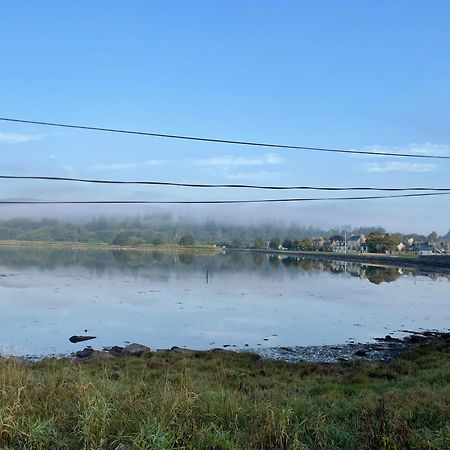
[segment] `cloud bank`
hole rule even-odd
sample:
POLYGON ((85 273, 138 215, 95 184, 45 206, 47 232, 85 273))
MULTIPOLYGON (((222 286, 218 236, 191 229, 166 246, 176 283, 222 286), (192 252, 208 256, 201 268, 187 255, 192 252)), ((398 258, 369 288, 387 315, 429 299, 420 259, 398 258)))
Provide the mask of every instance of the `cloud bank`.
POLYGON ((391 146, 375 145, 363 147, 364 151, 376 152, 399 153, 406 153, 420 155, 424 155, 431 156, 429 155, 444 156, 450 156, 450 148, 448 145, 438 144, 428 143, 411 143, 404 146, 391 146))
POLYGON ((401 162, 389 162, 385 163, 369 163, 365 165, 365 170, 368 172, 405 172, 422 173, 435 171, 437 165, 433 164, 413 163, 401 162))
POLYGON ((154 159, 155 160, 149 160, 141 162, 126 162, 122 163, 102 164, 96 164, 90 167, 90 169, 99 170, 127 170, 151 166, 157 166, 163 164, 163 161, 154 159))
POLYGON ((227 155, 220 156, 208 158, 191 160, 194 165, 201 167, 223 167, 250 166, 275 165, 284 162, 284 158, 276 154, 268 153, 259 157, 238 157, 227 155))
POLYGON ((8 132, 1 132, 0 130, 0 143, 13 144, 21 143, 40 140, 42 137, 41 135, 33 134, 12 133, 8 132))

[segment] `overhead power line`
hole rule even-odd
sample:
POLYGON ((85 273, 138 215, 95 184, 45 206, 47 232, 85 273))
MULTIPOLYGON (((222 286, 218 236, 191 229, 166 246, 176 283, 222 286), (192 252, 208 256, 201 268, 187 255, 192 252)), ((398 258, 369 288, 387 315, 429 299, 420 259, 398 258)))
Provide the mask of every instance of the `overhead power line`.
POLYGON ((121 129, 61 123, 29 120, 3 117, 0 117, 0 121, 28 124, 94 131, 107 132, 155 137, 173 139, 214 143, 228 144, 257 147, 298 150, 333 153, 348 154, 355 154, 377 156, 406 157, 411 158, 444 159, 450 159, 450 156, 407 153, 400 153, 377 151, 353 150, 348 150, 332 148, 303 146, 295 145, 276 144, 236 140, 189 136, 174 134, 168 134, 121 129))
POLYGON ((59 205, 66 204, 70 205, 83 204, 104 204, 108 205, 119 204, 135 204, 139 205, 152 204, 236 204, 263 203, 276 203, 299 202, 340 201, 362 200, 383 199, 432 196, 445 195, 449 195, 450 192, 429 192, 427 193, 399 194, 395 195, 362 196, 350 197, 332 197, 310 198, 257 199, 253 200, 180 200, 174 201, 140 200, 104 200, 82 201, 69 201, 25 200, 1 200, 0 205, 59 205))
POLYGON ((196 183, 174 182, 159 181, 113 180, 66 177, 52 176, 27 176, 5 175, 0 175, 0 179, 23 180, 58 181, 98 184, 136 185, 169 186, 180 187, 203 188, 240 188, 251 189, 274 190, 302 190, 325 191, 377 191, 392 192, 415 191, 423 191, 450 192, 450 188, 418 187, 397 188, 393 187, 331 187, 303 186, 299 185, 295 186, 254 185, 244 184, 212 184, 196 183))

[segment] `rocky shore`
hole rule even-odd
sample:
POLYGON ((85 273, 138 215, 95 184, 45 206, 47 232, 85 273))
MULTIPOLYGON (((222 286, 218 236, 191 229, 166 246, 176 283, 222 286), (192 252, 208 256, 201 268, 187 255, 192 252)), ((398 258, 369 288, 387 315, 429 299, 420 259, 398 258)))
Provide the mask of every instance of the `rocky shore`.
POLYGON ((403 338, 396 338, 389 335, 379 338, 375 338, 373 343, 349 343, 341 345, 306 346, 259 348, 252 351, 264 358, 294 362, 331 363, 355 360, 376 361, 389 361, 404 354, 415 346, 422 344, 441 342, 450 342, 450 332, 424 331, 425 332, 404 331, 409 334, 403 338))
MULTIPOLYGON (((421 332, 411 331, 405 331, 406 336, 402 338, 396 338, 389 335, 375 339, 373 343, 349 343, 341 345, 278 347, 236 349, 232 351, 250 353, 260 358, 279 360, 295 363, 300 362, 323 363, 331 363, 356 360, 377 361, 388 361, 400 356, 418 345, 441 342, 450 342, 450 332, 426 331, 421 332)), ((120 346, 107 347, 100 350, 96 350, 89 346, 80 351, 74 352, 71 356, 77 360, 106 359, 120 358, 128 356, 137 357, 150 357, 154 354, 169 353, 176 353, 194 357, 209 352, 229 352, 228 348, 217 348, 209 350, 198 350, 176 347, 169 349, 161 349, 153 350, 149 347, 138 343, 131 343, 124 347, 120 346)))

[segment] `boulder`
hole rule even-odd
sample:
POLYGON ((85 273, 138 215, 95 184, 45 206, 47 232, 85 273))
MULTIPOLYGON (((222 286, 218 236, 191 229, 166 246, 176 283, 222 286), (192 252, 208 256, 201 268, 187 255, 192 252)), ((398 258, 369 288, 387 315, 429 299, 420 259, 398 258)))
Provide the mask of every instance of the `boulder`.
POLYGON ((114 358, 114 356, 108 352, 104 351, 102 351, 94 350, 90 356, 91 358, 103 360, 112 359, 114 358))
POLYGON ((107 350, 112 356, 116 357, 121 356, 123 355, 124 347, 117 346, 113 346, 113 347, 104 349, 107 350))
POLYGON ((379 338, 375 338, 373 339, 379 342, 396 343, 401 343, 402 341, 401 339, 392 337, 391 335, 387 335, 384 337, 379 338))
POLYGON ((80 351, 77 351, 76 354, 77 357, 82 359, 91 357, 94 352, 93 348, 87 347, 80 351))
POLYGON ((123 349, 123 355, 128 356, 140 356, 144 354, 148 353, 152 350, 148 347, 140 344, 134 343, 132 343, 128 345, 123 349))
POLYGON ((76 357, 82 359, 97 359, 101 360, 112 359, 115 357, 113 355, 106 351, 95 350, 90 347, 87 347, 82 350, 75 353, 76 357))

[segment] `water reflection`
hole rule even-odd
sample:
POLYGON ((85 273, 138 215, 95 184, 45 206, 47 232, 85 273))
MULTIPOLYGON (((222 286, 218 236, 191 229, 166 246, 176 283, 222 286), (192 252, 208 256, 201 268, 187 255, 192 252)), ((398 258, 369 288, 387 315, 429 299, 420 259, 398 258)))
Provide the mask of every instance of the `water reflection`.
POLYGON ((401 268, 385 267, 367 267, 364 274, 370 282, 376 284, 380 284, 384 282, 392 282, 396 280, 403 275, 403 271, 401 268))
POLYGON ((83 334, 85 330, 98 338, 91 343, 96 346, 121 344, 125 341, 136 341, 155 347, 187 346, 197 348, 209 348, 222 345, 240 347, 339 344, 351 339, 363 341, 403 329, 433 328, 442 329, 449 324, 449 275, 424 272, 414 269, 250 253, 204 254, 193 252, 162 252, 17 248, 0 248, 0 353, 21 354, 45 354, 72 351, 78 347, 68 342, 69 335, 83 334))
POLYGON ((445 278, 450 280, 450 273, 429 272, 418 268, 409 268, 357 263, 345 261, 312 259, 279 255, 252 254, 236 252, 232 252, 225 254, 204 254, 193 251, 170 253, 161 251, 109 250, 70 249, 16 248, 0 248, 0 265, 14 269, 19 269, 29 267, 35 267, 41 270, 52 270, 61 266, 67 267, 76 266, 90 268, 100 275, 108 269, 115 268, 137 273, 144 268, 172 268, 178 266, 184 266, 184 271, 189 270, 196 271, 207 267, 211 271, 239 271, 243 270, 256 271, 264 270, 265 274, 270 276, 271 269, 278 269, 282 267, 291 273, 294 269, 299 276, 309 272, 327 272, 337 275, 365 279, 369 282, 378 285, 382 283, 391 283, 403 276, 425 276, 431 279, 445 278))

